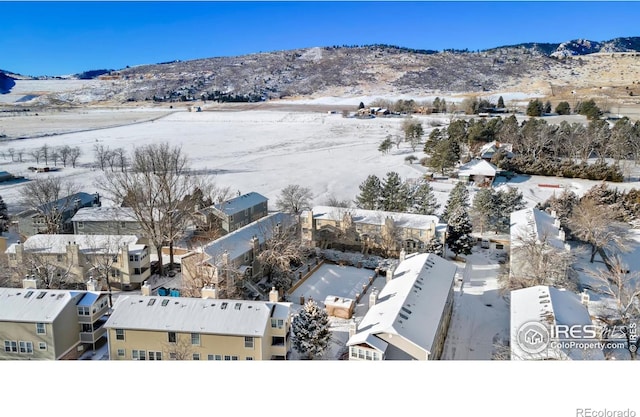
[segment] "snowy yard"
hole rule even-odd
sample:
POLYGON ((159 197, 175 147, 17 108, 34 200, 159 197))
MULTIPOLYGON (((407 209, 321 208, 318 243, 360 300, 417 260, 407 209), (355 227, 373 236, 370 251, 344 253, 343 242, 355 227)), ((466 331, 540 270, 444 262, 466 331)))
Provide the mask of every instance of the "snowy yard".
POLYGON ((500 268, 496 255, 492 249, 481 249, 476 245, 473 253, 465 257, 467 263, 459 263, 459 271, 464 271, 462 275, 463 282, 455 287, 453 312, 445 345, 442 359, 449 360, 491 360, 496 353, 496 346, 509 340, 510 309, 504 298, 500 296, 497 278, 500 268))

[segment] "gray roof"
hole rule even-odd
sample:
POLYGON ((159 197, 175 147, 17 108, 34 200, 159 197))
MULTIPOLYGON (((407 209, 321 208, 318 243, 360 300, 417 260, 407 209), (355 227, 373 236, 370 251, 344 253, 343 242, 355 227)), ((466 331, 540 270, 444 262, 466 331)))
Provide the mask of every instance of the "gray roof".
POLYGON ((72 222, 81 221, 85 222, 94 221, 108 221, 131 222, 135 222, 137 221, 132 208, 128 207, 87 207, 79 209, 71 219, 72 222))
POLYGON ((274 226, 279 223, 286 227, 292 223, 292 216, 285 213, 280 212, 273 213, 228 234, 210 243, 204 247, 204 252, 218 262, 225 250, 228 254, 230 261, 238 258, 244 254, 252 250, 253 246, 251 239, 256 236, 261 245, 267 239, 271 237, 274 226))
POLYGON ((74 194, 61 198, 53 202, 46 203, 38 207, 36 211, 47 213, 55 206, 59 211, 67 212, 66 211, 74 210, 76 202, 78 203, 79 207, 85 207, 93 204, 96 199, 98 198, 98 194, 90 194, 83 192, 79 192, 74 194))
POLYGON ((265 203, 269 200, 260 194, 255 192, 251 192, 246 194, 245 194, 215 205, 213 206, 217 209, 227 215, 233 215, 255 206, 261 203, 265 203))
POLYGON ((53 322, 63 309, 70 303, 77 304, 86 292, 79 291, 37 289, 8 288, 0 288, 0 321, 11 322, 39 322, 48 323, 53 322))
POLYGON ((175 297, 125 295, 119 297, 110 316, 105 325, 106 328, 113 328, 135 330, 187 332, 195 333, 263 337, 271 318, 286 318, 290 307, 290 303, 276 303, 256 301, 175 297))
POLYGON ((364 343, 377 347, 371 343, 371 337, 381 333, 400 336, 427 352, 431 352, 448 297, 451 290, 457 269, 456 265, 434 254, 410 254, 396 268, 393 277, 378 294, 376 304, 370 308, 358 326, 357 331, 347 342, 349 346, 364 343))

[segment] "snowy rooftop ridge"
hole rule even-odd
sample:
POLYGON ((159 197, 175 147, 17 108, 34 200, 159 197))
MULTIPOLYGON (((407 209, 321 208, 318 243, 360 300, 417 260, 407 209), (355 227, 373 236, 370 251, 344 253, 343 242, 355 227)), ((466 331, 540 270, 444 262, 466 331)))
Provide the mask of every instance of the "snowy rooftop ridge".
MULTIPOLYGON (((25 251, 41 253, 58 254, 62 254, 66 253, 67 247, 71 242, 79 245, 80 252, 89 253, 110 253, 115 254, 123 245, 133 249, 139 249, 138 243, 138 237, 134 235, 83 235, 61 234, 38 234, 28 238, 22 245, 25 251)), ((10 254, 16 253, 16 248, 20 243, 14 243, 8 247, 5 253, 10 254)))
POLYGON ((80 209, 71 219, 72 222, 81 221, 85 222, 96 221, 126 221, 130 222, 137 221, 133 209, 129 207, 86 207, 80 209))
POLYGON ((69 302, 73 302, 77 305, 88 305, 94 301, 99 297, 99 293, 83 291, 55 290, 45 289, 0 288, 0 321, 27 322, 40 322, 51 323, 56 318, 69 302))
POLYGON ((536 242, 541 243, 545 241, 550 245, 559 249, 563 249, 565 245, 564 233, 561 229, 559 223, 555 217, 541 210, 534 208, 526 208, 511 213, 510 220, 510 230, 512 246, 516 246, 521 245, 523 239, 535 239, 536 242))
POLYGON ((240 300, 212 299, 131 295, 119 296, 112 314, 105 324, 105 328, 116 328, 167 332, 168 331, 260 337, 264 336, 270 322, 270 317, 286 319, 289 313, 290 303, 280 303, 240 300))
MULTIPOLYGON (((549 345, 548 349, 536 354, 525 351, 518 341, 518 332, 529 323, 539 323, 550 331, 557 326, 593 325, 588 309, 582 304, 579 296, 571 291, 548 286, 534 286, 527 288, 511 291, 511 360, 542 359, 552 358, 550 359, 599 360, 604 359, 604 355, 601 349, 589 347, 572 347, 563 345, 559 348, 549 345)), ((557 340, 567 342, 571 340, 565 332, 558 332, 557 340)), ((593 339, 583 339, 584 343, 593 339)))
POLYGON ((251 240, 255 235, 261 245, 270 237, 273 231, 273 227, 280 224, 286 227, 292 221, 290 215, 281 212, 273 213, 217 239, 203 247, 203 251, 213 259, 217 264, 221 255, 226 251, 230 260, 236 259, 253 248, 251 240))
POLYGON ((473 175, 493 177, 495 176, 498 169, 496 166, 485 160, 481 159, 474 159, 459 167, 458 170, 460 176, 468 176, 473 175))
POLYGON ((384 225, 387 217, 392 218, 397 226, 404 228, 424 229, 426 230, 431 228, 433 224, 439 225, 440 220, 438 216, 407 213, 391 212, 387 211, 346 208, 327 206, 314 206, 312 209, 314 219, 323 219, 335 221, 342 221, 345 214, 351 214, 354 223, 359 223, 371 225, 384 225))
POLYGON ((393 275, 393 279, 386 284, 379 294, 375 305, 371 307, 357 327, 357 331, 347 342, 348 346, 365 343, 375 347, 371 338, 380 339, 389 344, 403 343, 394 336, 396 336, 414 346, 421 352, 416 359, 423 359, 432 352, 438 329, 451 292, 457 269, 456 265, 434 254, 416 253, 407 256, 398 266, 393 275))

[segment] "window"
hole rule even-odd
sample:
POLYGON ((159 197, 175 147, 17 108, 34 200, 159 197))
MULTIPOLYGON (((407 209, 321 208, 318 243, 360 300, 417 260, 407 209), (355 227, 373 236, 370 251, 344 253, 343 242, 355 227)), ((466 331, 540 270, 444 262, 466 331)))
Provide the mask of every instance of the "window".
POLYGON ((91 324, 83 323, 82 324, 81 332, 84 333, 90 333, 94 330, 93 329, 91 324))
POLYGON ((238 356, 232 355, 231 358, 231 360, 233 360, 237 361, 238 360, 238 356))
POLYGON ((84 222, 80 221, 76 224, 78 225, 78 229, 83 229, 84 227, 84 222))
POLYGON ((199 353, 195 353, 192 355, 192 359, 195 360, 200 360, 200 355, 199 353))
POLYGON ((140 275, 140 268, 136 267, 134 269, 134 275, 140 275))
POLYGON ((253 360, 253 357, 246 357, 246 360, 253 360))
POLYGON ((129 262, 133 262, 134 258, 134 257, 133 255, 129 255, 129 262))
POLYGON ((80 306, 79 308, 78 306, 78 314, 81 316, 89 316, 90 314, 90 312, 89 307, 84 306, 80 306))
MULTIPOLYGON (((139 352, 138 356, 138 360, 146 360, 146 351, 144 350, 140 350, 137 352, 139 352)), ((134 351, 135 353, 135 350, 134 351)))
POLYGON ((33 352, 33 343, 31 342, 20 341, 19 344, 19 352, 21 353, 32 354, 33 352))
POLYGON ((176 333, 174 332, 168 332, 168 342, 171 343, 176 343, 176 333))
POLYGON ((191 344, 194 345, 199 346, 200 344, 200 334, 196 333, 192 333, 191 336, 191 344))
POLYGON ((139 358, 139 351, 137 350, 132 350, 132 359, 134 360, 138 360, 139 358))
POLYGON ((158 361, 162 360, 162 353, 158 351, 154 352, 155 351, 150 351, 148 352, 149 360, 151 361, 155 360, 158 361))
POLYGON ((225 355, 224 358, 224 360, 229 361, 227 360, 231 360, 231 356, 229 355, 225 355))
POLYGON ((285 338, 281 336, 273 336, 272 339, 272 346, 284 346, 285 344, 285 338))
POLYGON ((116 340, 125 340, 125 334, 124 329, 117 329, 115 330, 116 334, 116 340))
POLYGON ((57 254, 59 255, 56 255, 56 261, 58 262, 62 262, 63 260, 63 256, 61 254, 57 254))
POLYGON ((222 355, 220 355, 216 354, 215 356, 214 354, 214 360, 222 360, 222 355))
POLYGON ((46 334, 46 330, 45 325, 44 323, 36 323, 36 333, 39 334, 46 334))
POLYGON ((47 350, 47 344, 44 342, 39 342, 39 350, 47 350))
POLYGON ((214 355, 212 354, 208 354, 207 356, 207 360, 212 361, 210 360, 214 360, 214 355))
POLYGON ((281 329, 284 327, 284 321, 283 319, 279 319, 277 320, 278 328, 281 329))
POLYGON ((253 349, 254 347, 254 338, 252 337, 244 337, 244 344, 245 348, 253 349))
POLYGON ((5 341, 5 352, 17 352, 17 342, 15 341, 5 341))
POLYGON ((170 352, 169 354, 169 358, 172 360, 176 360, 176 353, 174 352, 170 352))

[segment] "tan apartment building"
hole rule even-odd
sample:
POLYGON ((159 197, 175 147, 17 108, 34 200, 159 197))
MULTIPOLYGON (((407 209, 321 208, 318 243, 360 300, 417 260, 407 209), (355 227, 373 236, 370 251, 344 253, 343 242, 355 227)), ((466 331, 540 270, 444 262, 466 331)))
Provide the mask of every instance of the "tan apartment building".
POLYGON ((457 269, 456 265, 434 254, 414 253, 400 258, 400 262, 387 281, 358 325, 350 330, 350 336, 347 342, 350 360, 438 360, 442 353, 453 309, 453 287, 457 269))
POLYGON ((398 256, 399 252, 403 249, 408 253, 424 251, 427 244, 434 237, 442 238, 441 231, 445 229, 446 225, 440 224, 437 216, 406 213, 401 213, 373 210, 355 209, 326 206, 316 206, 311 210, 301 213, 301 230, 303 242, 313 247, 356 250, 365 253, 372 251, 381 251, 393 256, 398 256))
MULTIPOLYGON (((286 360, 290 351, 290 303, 220 299, 124 295, 119 297, 105 326, 108 330, 109 360, 286 360)), ((269 300, 277 300, 277 293, 274 289, 269 300)))
POLYGON ((262 276, 262 269, 257 258, 265 243, 279 229, 293 226, 293 220, 291 215, 279 212, 270 214, 198 248, 181 259, 184 282, 197 283, 197 290, 207 285, 213 285, 219 292, 231 290, 238 281, 246 278, 252 280, 262 276))
MULTIPOLYGON (((29 287, 25 288, 0 288, 0 337, 3 348, 0 352, 0 360, 43 360, 74 359, 83 350, 94 347, 99 338, 106 337, 103 318, 109 307, 107 296, 98 292, 86 291, 47 290, 29 287)), ((27 280, 25 286, 35 284, 27 280)))
POLYGON ((69 235, 40 234, 29 237, 24 243, 15 243, 9 246, 6 251, 10 268, 14 270, 17 277, 29 276, 38 280, 41 287, 46 282, 50 288, 58 283, 73 284, 82 284, 92 277, 105 282, 105 274, 109 274, 111 284, 120 286, 125 290, 137 288, 150 276, 150 259, 148 246, 135 235, 69 235))

